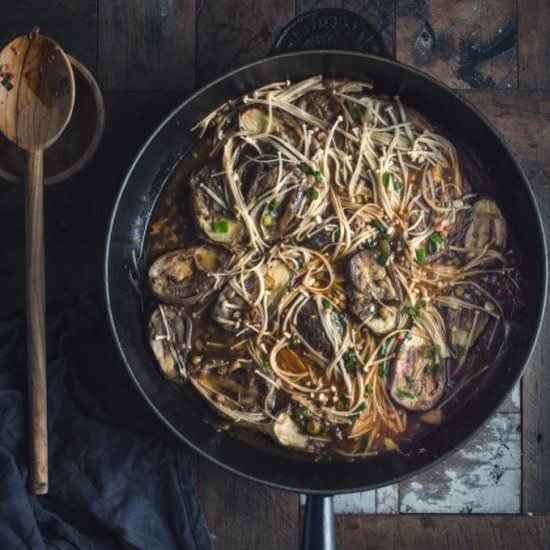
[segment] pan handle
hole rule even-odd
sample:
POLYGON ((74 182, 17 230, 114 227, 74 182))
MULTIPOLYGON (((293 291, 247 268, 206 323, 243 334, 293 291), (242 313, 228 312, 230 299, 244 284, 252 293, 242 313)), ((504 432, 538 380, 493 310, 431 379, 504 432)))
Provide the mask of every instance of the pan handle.
POLYGON ((307 495, 303 529, 303 550, 336 550, 335 525, 334 505, 332 496, 307 495))

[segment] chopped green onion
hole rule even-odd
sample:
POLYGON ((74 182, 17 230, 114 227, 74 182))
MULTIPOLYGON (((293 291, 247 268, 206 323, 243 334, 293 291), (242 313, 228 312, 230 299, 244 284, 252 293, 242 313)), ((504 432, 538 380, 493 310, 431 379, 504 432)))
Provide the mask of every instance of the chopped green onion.
POLYGON ((309 187, 306 191, 306 195, 311 199, 318 199, 320 195, 319 196, 319 192, 316 188, 312 187, 309 187))
POLYGON ((404 312, 408 315, 412 317, 416 317, 418 315, 418 311, 416 307, 410 306, 408 306, 404 308, 404 312))
POLYGON ((299 422, 303 420, 305 413, 304 409, 300 407, 298 407, 293 410, 291 417, 292 416, 295 421, 299 422))
POLYGON ((377 240, 372 238, 371 238, 367 240, 366 243, 367 248, 372 250, 373 249, 377 247, 377 240))
POLYGON ((271 368, 270 367, 269 360, 265 359, 264 360, 262 366, 262 368, 267 369, 271 368))
POLYGON ((277 199, 273 199, 269 202, 268 207, 269 209, 273 211, 273 210, 277 210, 279 206, 279 202, 277 199))
POLYGON ((385 357, 388 353, 391 343, 391 339, 386 339, 380 348, 378 353, 379 357, 385 357))
POLYGON ((437 232, 433 232, 429 237, 429 241, 433 246, 436 252, 440 247, 442 245, 444 240, 442 236, 437 232))
POLYGON ((348 319, 346 314, 344 313, 338 313, 337 317, 339 321, 343 327, 347 327, 346 326, 348 319))
POLYGON ((389 255, 385 253, 381 253, 378 258, 378 263, 382 266, 386 266, 389 260, 390 255, 389 255))
POLYGON ((410 375, 405 375, 405 378, 407 385, 411 386, 413 384, 414 380, 410 375))
POLYGON ((416 259, 419 264, 423 264, 425 262, 426 252, 425 248, 423 247, 421 247, 416 250, 416 259))
POLYGON ((382 182, 385 187, 388 187, 392 180, 391 174, 388 172, 384 172, 382 175, 382 182))
POLYGON ((291 350, 295 350, 297 348, 298 344, 298 342, 296 338, 292 337, 291 338, 289 341, 289 347, 291 350))
POLYGON ((441 349, 439 345, 435 344, 431 344, 427 349, 425 356, 425 358, 436 360, 440 357, 441 353, 441 349))
POLYGON ((401 183, 394 181, 393 183, 393 187, 396 192, 399 192, 402 188, 402 187, 401 183))
POLYGON ((265 216, 264 214, 262 221, 264 226, 271 226, 276 224, 275 220, 272 215, 268 214, 266 214, 265 216))
POLYGON ((312 168, 307 164, 307 163, 303 162, 299 164, 299 168, 305 173, 308 174, 312 174, 313 172, 312 168))
POLYGON ((323 179, 323 177, 320 171, 314 171, 313 174, 314 179, 318 182, 321 182, 323 179))
POLYGON ((435 363, 431 365, 430 364, 429 371, 432 373, 437 373, 441 371, 443 367, 442 366, 440 363, 435 363))
POLYGON ((370 438, 368 433, 366 433, 362 435, 360 439, 360 451, 363 452, 367 449, 369 441, 370 438))
POLYGON ((414 393, 398 388, 396 392, 398 397, 405 398, 413 399, 416 397, 414 393))
POLYGON ((367 396, 373 393, 373 385, 371 384, 367 384, 365 388, 364 395, 367 396))
POLYGON ((380 376, 387 378, 389 375, 389 366, 384 363, 380 363, 378 371, 380 376))
POLYGON ((383 237, 388 238, 387 230, 385 226, 380 221, 375 219, 376 220, 370 221, 371 225, 377 229, 383 237))
POLYGON ((354 351, 350 350, 347 350, 343 355, 344 363, 344 367, 348 372, 356 370, 357 366, 357 358, 354 351))
POLYGON ((214 233, 228 233, 229 229, 229 222, 226 220, 214 220, 212 223, 212 229, 214 233))
POLYGON ((322 299, 322 303, 323 309, 325 309, 326 310, 331 308, 331 303, 325 298, 322 299))

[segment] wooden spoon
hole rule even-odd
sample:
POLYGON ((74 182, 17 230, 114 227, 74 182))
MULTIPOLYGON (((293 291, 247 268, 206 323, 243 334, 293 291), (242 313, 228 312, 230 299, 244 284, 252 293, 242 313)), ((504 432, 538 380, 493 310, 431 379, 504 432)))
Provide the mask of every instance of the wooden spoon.
POLYGON ((43 152, 56 141, 65 128, 71 116, 75 100, 75 82, 70 62, 57 43, 43 35, 35 28, 29 35, 15 38, 0 53, 0 131, 11 141, 27 152, 27 170, 25 175, 26 267, 27 360, 31 433, 30 458, 30 489, 36 494, 46 494, 48 489, 47 397, 46 388, 45 295, 43 221, 43 152))

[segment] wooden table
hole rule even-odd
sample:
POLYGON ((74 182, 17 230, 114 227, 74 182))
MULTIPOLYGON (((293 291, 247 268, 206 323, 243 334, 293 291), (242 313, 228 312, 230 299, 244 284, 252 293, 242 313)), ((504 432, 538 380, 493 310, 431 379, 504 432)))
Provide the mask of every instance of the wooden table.
MULTIPOLYGON (((530 179, 550 229, 550 142, 548 132, 550 112, 550 3, 546 0, 342 0, 338 1, 294 0, 25 0, 3 0, 0 24, 0 44, 37 24, 96 74, 106 97, 108 130, 98 153, 89 167, 73 180, 46 190, 47 291, 49 303, 84 292, 94 292, 101 303, 101 266, 106 223, 121 179, 137 149, 162 118, 192 90, 229 69, 265 55, 279 30, 297 14, 319 7, 342 7, 361 13, 378 28, 396 59, 415 66, 452 86, 481 109, 508 140, 530 179)), ((487 549, 550 548, 550 434, 549 320, 521 385, 475 441, 439 467, 399 485, 374 492, 337 499, 339 548, 450 548, 487 549)), ((300 496, 266 489, 234 477, 203 460, 196 459, 196 480, 217 549, 293 549, 299 547, 300 496)), ((23 306, 23 196, 21 187, 0 182, 0 314, 23 306)), ((92 359, 98 364, 98 380, 108 373, 109 384, 90 382, 116 417, 154 431, 161 429, 135 394, 118 362, 104 319, 92 359)))

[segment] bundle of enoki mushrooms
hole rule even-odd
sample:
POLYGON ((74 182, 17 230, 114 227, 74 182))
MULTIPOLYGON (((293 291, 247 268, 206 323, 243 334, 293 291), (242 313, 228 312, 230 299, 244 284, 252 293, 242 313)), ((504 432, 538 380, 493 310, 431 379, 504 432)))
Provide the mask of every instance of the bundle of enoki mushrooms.
POLYGON ((154 338, 170 343, 178 370, 224 417, 271 434, 280 444, 311 452, 335 452, 352 458, 398 448, 402 436, 414 437, 414 423, 439 424, 444 418, 444 406, 489 368, 494 351, 503 337, 505 304, 514 288, 505 221, 493 199, 479 196, 463 181, 455 148, 419 114, 403 106, 399 99, 373 96, 368 83, 325 79, 318 76, 297 83, 275 82, 219 107, 200 122, 196 129, 209 144, 208 166, 191 176, 193 215, 203 246, 223 249, 226 259, 215 268, 196 265, 211 278, 212 305, 182 309, 192 317, 222 328, 209 339, 197 333, 183 357, 177 345, 183 338, 169 335, 168 322, 154 338))

